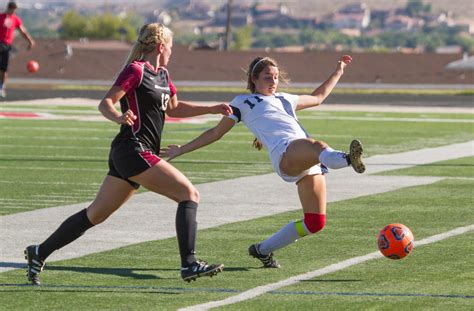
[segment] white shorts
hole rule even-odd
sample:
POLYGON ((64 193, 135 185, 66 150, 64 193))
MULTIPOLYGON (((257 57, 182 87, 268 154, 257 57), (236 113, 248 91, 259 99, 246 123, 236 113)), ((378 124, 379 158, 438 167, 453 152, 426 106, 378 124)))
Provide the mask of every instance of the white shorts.
POLYGON ((287 148, 292 141, 281 142, 277 147, 275 147, 269 155, 274 170, 284 181, 292 183, 297 183, 299 180, 308 175, 313 175, 324 174, 328 173, 328 169, 325 167, 318 164, 304 171, 300 174, 296 176, 290 176, 285 174, 281 172, 280 167, 280 163, 284 153, 286 152, 287 148))

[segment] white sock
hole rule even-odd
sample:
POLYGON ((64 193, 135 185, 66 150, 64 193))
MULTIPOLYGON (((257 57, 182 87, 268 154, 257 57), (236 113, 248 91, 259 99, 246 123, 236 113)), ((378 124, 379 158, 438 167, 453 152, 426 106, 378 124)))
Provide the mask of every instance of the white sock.
POLYGON ((319 157, 320 163, 329 168, 334 169, 338 169, 343 168, 349 166, 347 159, 347 154, 341 151, 336 151, 329 147, 327 147, 321 152, 319 157))
MULTIPOLYGON (((295 221, 294 221, 284 226, 277 232, 259 244, 259 249, 260 253, 266 255, 276 250, 284 247, 295 242, 297 239, 301 238, 296 229, 295 221)), ((307 234, 307 230, 305 227, 303 222, 304 228, 307 234)))

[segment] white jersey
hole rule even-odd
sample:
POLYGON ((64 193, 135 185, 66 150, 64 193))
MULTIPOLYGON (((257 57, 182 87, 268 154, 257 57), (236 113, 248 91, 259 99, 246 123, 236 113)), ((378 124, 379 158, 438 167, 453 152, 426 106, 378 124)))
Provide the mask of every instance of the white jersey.
POLYGON ((267 149, 271 153, 281 143, 287 144, 296 139, 309 137, 306 132, 297 120, 295 111, 299 96, 286 93, 275 93, 274 95, 268 96, 257 94, 240 95, 234 98, 230 104, 234 113, 230 116, 236 123, 242 121, 256 137, 267 149))

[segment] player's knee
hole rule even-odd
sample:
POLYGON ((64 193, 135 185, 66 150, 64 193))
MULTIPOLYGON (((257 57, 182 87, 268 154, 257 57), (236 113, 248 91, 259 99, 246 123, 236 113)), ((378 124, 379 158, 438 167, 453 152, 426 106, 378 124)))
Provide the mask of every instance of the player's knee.
POLYGON ((328 144, 323 141, 314 141, 313 144, 314 147, 318 149, 319 153, 320 152, 324 149, 328 147, 328 144))
POLYGON ((304 216, 304 223, 306 227, 310 234, 313 234, 320 231, 324 228, 326 219, 326 215, 325 214, 305 213, 304 216))
POLYGON ((196 187, 192 186, 191 186, 189 187, 188 187, 186 192, 186 196, 185 200, 188 200, 193 201, 197 203, 199 203, 200 198, 200 194, 196 187))
POLYGON ((91 212, 88 208, 87 217, 88 218, 90 223, 95 226, 105 221, 110 215, 110 214, 101 213, 95 212, 91 212))

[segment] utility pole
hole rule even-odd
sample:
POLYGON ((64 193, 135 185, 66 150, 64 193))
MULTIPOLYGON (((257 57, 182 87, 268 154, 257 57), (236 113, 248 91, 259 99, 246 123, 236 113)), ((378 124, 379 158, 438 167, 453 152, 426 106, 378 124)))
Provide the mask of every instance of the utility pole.
POLYGON ((225 34, 224 51, 228 51, 231 41, 231 22, 232 6, 233 0, 228 0, 227 3, 227 13, 226 30, 225 34))

